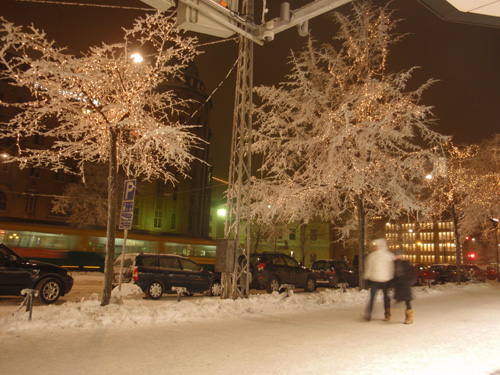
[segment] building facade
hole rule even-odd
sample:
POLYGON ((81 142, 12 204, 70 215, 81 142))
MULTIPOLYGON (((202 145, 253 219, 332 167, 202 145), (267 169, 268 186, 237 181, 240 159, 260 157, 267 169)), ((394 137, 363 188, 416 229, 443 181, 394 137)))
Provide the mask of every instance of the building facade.
MULTIPOLYGON (((450 219, 449 221, 427 222, 387 223, 385 227, 385 236, 388 242, 390 250, 393 250, 399 247, 404 251, 406 259, 413 263, 433 264, 438 263, 456 263, 456 249, 453 222, 450 219)), ((463 256, 461 252, 459 261, 463 263, 463 256)))

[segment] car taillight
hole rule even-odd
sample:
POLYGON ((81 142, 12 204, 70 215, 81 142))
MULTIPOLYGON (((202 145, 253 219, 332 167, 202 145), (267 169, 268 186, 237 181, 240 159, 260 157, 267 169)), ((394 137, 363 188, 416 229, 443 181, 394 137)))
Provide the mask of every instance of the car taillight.
POLYGON ((132 278, 134 281, 138 281, 138 269, 139 268, 135 267, 132 274, 132 278))
POLYGON ((259 263, 258 266, 258 271, 260 271, 264 270, 264 269, 266 265, 265 263, 259 263))
POLYGON ((329 270, 331 271, 326 271, 325 274, 330 275, 332 275, 336 274, 336 271, 334 270, 329 270))

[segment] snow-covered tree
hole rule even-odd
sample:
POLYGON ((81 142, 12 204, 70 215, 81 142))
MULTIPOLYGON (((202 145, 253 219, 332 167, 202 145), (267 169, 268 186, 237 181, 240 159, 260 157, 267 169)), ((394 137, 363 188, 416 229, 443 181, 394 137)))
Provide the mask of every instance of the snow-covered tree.
MULTIPOLYGON (((468 172, 464 166, 464 161, 476 153, 476 146, 456 146, 451 141, 442 147, 442 156, 439 163, 439 168, 436 169, 435 174, 429 174, 427 177, 429 186, 428 191, 423 194, 430 196, 429 205, 432 209, 432 216, 440 218, 444 215, 452 218, 454 235, 456 266, 460 265, 462 252, 461 247, 462 240, 460 235, 461 231, 459 227, 461 207, 464 198, 467 193, 463 184, 468 172)), ((461 277, 457 277, 457 283, 461 284, 461 277)), ((458 271, 460 275, 460 267, 458 271)))
POLYGON ((127 177, 138 177, 144 180, 157 179, 176 183, 175 172, 184 177, 195 157, 191 153, 193 147, 200 147, 201 140, 191 132, 192 128, 179 122, 180 115, 188 109, 188 101, 161 87, 162 83, 176 79, 182 80, 182 71, 197 53, 195 47, 196 39, 185 36, 175 25, 175 19, 159 13, 139 18, 131 28, 124 31, 123 42, 107 45, 95 46, 77 56, 49 41, 44 33, 33 26, 25 29, 2 19, 0 31, 0 59, 2 66, 0 79, 8 80, 12 85, 26 87, 32 95, 26 102, 10 104, 18 113, 2 125, 1 137, 15 140, 18 152, 10 157, 12 161, 18 161, 21 166, 49 166, 55 171, 72 171, 74 167, 83 177, 85 164, 94 162, 109 163, 108 183, 107 244, 105 267, 105 279, 101 304, 106 305, 110 301, 112 285, 117 205, 117 172, 120 168, 127 177), (51 141, 50 147, 42 149, 26 148, 23 139, 32 136, 42 136, 51 141), (138 63, 139 53, 145 60, 138 63))
POLYGON ((253 179, 252 198, 255 202, 252 212, 254 217, 262 221, 307 222, 316 217, 334 222, 340 230, 341 238, 358 231, 360 270, 362 276, 365 253, 365 220, 381 216, 393 219, 410 212, 425 212, 427 207, 419 198, 425 177, 436 165, 436 147, 447 139, 430 128, 434 121, 431 107, 421 104, 422 93, 434 82, 430 80, 412 91, 407 86, 415 68, 398 73, 386 72, 390 46, 402 38, 395 33, 397 22, 392 20, 393 12, 387 7, 376 7, 368 2, 354 2, 352 15, 335 14, 339 29, 334 39, 341 47, 328 44, 318 47, 311 37, 302 52, 292 54, 290 58, 291 71, 286 80, 277 87, 259 87, 255 90, 262 102, 256 109, 257 122, 252 152, 262 154, 261 178, 253 179))
MULTIPOLYGON (((108 186, 107 182, 108 172, 107 164, 98 164, 94 163, 89 165, 85 169, 85 183, 79 182, 70 183, 65 186, 63 195, 56 197, 52 201, 52 212, 58 215, 62 215, 68 217, 68 222, 77 227, 96 226, 105 226, 107 222, 107 216, 108 206, 107 202, 108 186)), ((118 179, 118 186, 123 186, 124 177, 118 179)), ((120 195, 117 199, 117 204, 119 204, 122 197, 120 195)))
POLYGON ((446 215, 451 215, 454 225, 456 257, 458 263, 461 257, 461 244, 466 236, 481 232, 486 232, 492 230, 491 219, 500 217, 500 136, 498 134, 478 145, 456 146, 450 142, 443 149, 443 157, 440 169, 430 182, 431 202, 435 215, 439 216, 446 215))
POLYGON ((465 173, 462 177, 461 190, 464 196, 461 206, 460 223, 461 232, 465 235, 475 233, 480 231, 491 230, 491 218, 495 218, 500 219, 500 134, 497 134, 492 137, 482 142, 478 145, 477 152, 466 160, 464 162, 465 173))
POLYGON ((498 262, 498 250, 495 235, 498 228, 498 222, 493 219, 500 219, 500 133, 484 141, 478 145, 477 152, 463 162, 465 172, 462 180, 460 186, 463 198, 460 205, 459 218, 459 227, 462 235, 472 235, 476 233, 484 233, 483 238, 488 245, 489 252, 483 255, 492 262, 498 262))

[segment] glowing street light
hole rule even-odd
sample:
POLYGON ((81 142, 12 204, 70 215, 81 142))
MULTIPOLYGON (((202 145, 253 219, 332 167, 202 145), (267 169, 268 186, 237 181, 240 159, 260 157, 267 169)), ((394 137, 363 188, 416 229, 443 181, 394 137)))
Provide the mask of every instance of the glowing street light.
POLYGON ((139 63, 143 62, 143 58, 141 54, 137 53, 135 53, 130 56, 130 57, 133 61, 135 63, 139 63))

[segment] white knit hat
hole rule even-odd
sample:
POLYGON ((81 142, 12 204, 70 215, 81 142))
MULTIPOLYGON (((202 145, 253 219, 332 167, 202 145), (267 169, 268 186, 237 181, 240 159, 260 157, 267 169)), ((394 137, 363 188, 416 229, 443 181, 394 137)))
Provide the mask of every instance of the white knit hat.
POLYGON ((378 248, 383 249, 388 249, 387 242, 385 238, 381 238, 373 241, 374 245, 378 248))

